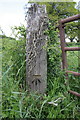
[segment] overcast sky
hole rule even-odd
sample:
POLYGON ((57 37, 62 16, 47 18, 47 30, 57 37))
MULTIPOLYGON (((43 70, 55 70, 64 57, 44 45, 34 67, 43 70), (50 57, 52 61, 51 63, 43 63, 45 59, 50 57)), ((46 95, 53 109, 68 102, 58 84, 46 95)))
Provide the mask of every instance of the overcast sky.
MULTIPOLYGON (((29 0, 0 0, 0 27, 3 29, 4 33, 8 36, 10 36, 11 32, 10 27, 16 25, 17 26, 21 24, 19 23, 26 24, 25 19, 25 14, 24 7, 26 3, 27 5, 28 1, 29 0)), ((73 0, 77 2, 80 0, 73 0)))
POLYGON ((17 25, 20 25, 20 23, 25 24, 25 13, 24 8, 26 3, 27 5, 28 0, 0 0, 0 27, 2 28, 6 35, 10 35, 11 34, 10 31, 10 27, 15 25, 19 26, 17 25))

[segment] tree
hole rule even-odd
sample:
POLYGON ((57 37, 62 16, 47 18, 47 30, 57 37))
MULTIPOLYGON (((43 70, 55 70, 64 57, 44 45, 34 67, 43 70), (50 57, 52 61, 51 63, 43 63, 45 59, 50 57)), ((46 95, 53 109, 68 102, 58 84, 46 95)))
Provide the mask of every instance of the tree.
MULTIPOLYGON (((47 3, 39 3, 41 4, 45 4, 47 7, 47 12, 49 17, 49 21, 51 22, 53 26, 57 27, 59 25, 58 21, 60 20, 68 17, 71 16, 78 14, 78 9, 74 6, 76 6, 76 2, 49 2, 47 3)), ((71 41, 72 43, 73 39, 74 39, 78 40, 76 39, 78 35, 77 30, 78 32, 78 22, 71 22, 70 24, 69 22, 65 28, 65 32, 67 36, 71 41)))

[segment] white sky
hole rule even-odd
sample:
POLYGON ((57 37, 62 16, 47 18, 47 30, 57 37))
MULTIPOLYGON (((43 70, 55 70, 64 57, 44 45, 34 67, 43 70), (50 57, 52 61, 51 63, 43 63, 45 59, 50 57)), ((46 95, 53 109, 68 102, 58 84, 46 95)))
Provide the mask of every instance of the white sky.
MULTIPOLYGON (((26 25, 25 18, 25 9, 24 11, 25 4, 27 4, 29 0, 0 0, 0 26, 4 32, 7 36, 10 36, 11 32, 10 28, 11 26, 15 26, 16 24, 16 26, 20 25, 21 22, 22 24, 26 25)), ((79 0, 75 0, 73 1, 79 2, 79 0)))
POLYGON ((6 35, 9 36, 11 33, 10 27, 16 25, 17 26, 21 24, 19 23, 25 24, 25 11, 24 8, 26 3, 27 5, 28 0, 0 0, 0 25, 6 35))

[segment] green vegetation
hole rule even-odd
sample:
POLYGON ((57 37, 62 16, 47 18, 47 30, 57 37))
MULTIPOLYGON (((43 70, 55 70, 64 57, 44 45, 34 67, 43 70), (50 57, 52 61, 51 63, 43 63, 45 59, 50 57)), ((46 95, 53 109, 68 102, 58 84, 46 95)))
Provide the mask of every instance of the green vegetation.
MULTIPOLYGON (((48 54, 48 87, 46 92, 44 95, 40 95, 31 93, 29 93, 25 86, 26 70, 25 66, 26 66, 25 60, 26 60, 25 56, 26 56, 25 50, 26 42, 25 44, 25 39, 19 40, 8 38, 6 37, 2 39, 3 47, 2 45, 3 55, 3 60, 2 64, 3 70, 3 99, 2 106, 3 104, 2 115, 3 117, 16 118, 78 118, 80 117, 79 112, 80 107, 78 106, 80 105, 79 100, 78 98, 72 95, 68 94, 67 90, 70 89, 64 85, 66 78, 65 80, 64 74, 65 73, 60 70, 60 61, 61 54, 59 46, 58 48, 59 42, 57 42, 58 38, 57 37, 57 33, 54 31, 53 30, 51 25, 50 24, 48 34, 53 37, 53 35, 55 39, 52 41, 51 42, 51 36, 50 38, 48 41, 48 50, 47 48, 48 54), (26 88, 26 92, 25 90, 26 88)), ((74 89, 72 90, 80 91, 79 85, 79 81, 74 78, 76 77, 70 76, 69 76, 71 80, 70 81, 70 87, 74 89), (76 83, 76 87, 75 84, 73 83, 76 83)), ((72 52, 69 57, 71 58, 72 52)), ((73 66, 72 63, 71 66, 73 66)), ((75 54, 74 55, 76 58, 75 54)))
MULTIPOLYGON (((79 9, 76 9, 75 4, 76 6, 76 2, 51 2, 41 3, 40 1, 40 4, 45 4, 46 6, 49 19, 53 26, 57 27, 59 25, 58 22, 60 20, 68 17, 71 16, 78 14, 79 14, 79 9)), ((73 22, 67 23, 65 30, 66 36, 68 38, 71 40, 72 43, 75 38, 76 40, 77 41, 79 40, 75 37, 79 36, 78 32, 79 34, 79 28, 78 30, 79 26, 79 21, 77 22, 73 22)))
MULTIPOLYGON (((80 93, 80 84, 79 77, 74 77, 73 75, 69 75, 69 85, 65 87, 65 82, 67 81, 64 74, 66 72, 61 70, 61 52, 58 34, 59 30, 58 32, 55 25, 54 27, 51 19, 49 22, 48 30, 44 33, 48 35, 48 44, 47 49, 48 59, 47 57, 48 65, 48 75, 47 80, 48 84, 47 88, 46 93, 43 94, 29 93, 28 89, 26 85, 26 38, 25 40, 26 35, 26 31, 24 26, 15 27, 12 29, 15 36, 15 39, 9 37, 3 36, 1 36, 2 40, 2 54, 3 52, 2 59, 2 75, 3 73, 2 80, 2 95, 3 93, 2 100, 2 118, 50 118, 61 118, 59 119, 66 118, 75 118, 79 119, 80 117, 80 105, 79 98, 68 93, 68 90, 71 89, 80 93)), ((68 52, 69 67, 70 71, 72 69, 79 70, 77 63, 77 54, 79 53, 73 52, 68 52), (74 67, 73 64, 73 59, 74 61, 74 67)), ((75 43, 70 43, 70 46, 75 46, 75 43)))

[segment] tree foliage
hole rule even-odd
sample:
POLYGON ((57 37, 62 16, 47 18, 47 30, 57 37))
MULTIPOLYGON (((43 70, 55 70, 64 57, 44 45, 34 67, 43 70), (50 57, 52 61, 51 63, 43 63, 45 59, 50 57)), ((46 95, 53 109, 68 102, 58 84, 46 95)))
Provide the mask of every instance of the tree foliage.
MULTIPOLYGON (((51 22, 53 26, 57 27, 59 25, 58 21, 59 23, 59 20, 70 17, 71 16, 78 14, 79 12, 76 6, 76 2, 50 2, 46 3, 39 3, 41 4, 45 4, 47 7, 47 11, 49 19, 51 22)), ((69 38, 71 41, 72 42, 75 38, 78 42, 78 37, 77 39, 78 35, 78 28, 79 30, 78 26, 78 22, 73 22, 66 24, 65 31, 67 38, 69 38)))
POLYGON ((11 28, 12 30, 12 36, 13 34, 15 38, 20 40, 21 39, 26 39, 26 27, 22 24, 19 26, 15 26, 11 28))

